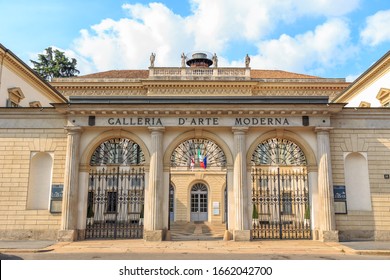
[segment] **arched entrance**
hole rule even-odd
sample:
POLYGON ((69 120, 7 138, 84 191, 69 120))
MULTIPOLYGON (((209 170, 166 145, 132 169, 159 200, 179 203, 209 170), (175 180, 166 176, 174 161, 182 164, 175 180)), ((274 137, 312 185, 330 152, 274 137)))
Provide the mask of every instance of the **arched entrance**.
POLYGON ((191 189, 191 209, 190 220, 194 222, 205 221, 209 220, 208 219, 208 192, 207 187, 205 184, 201 183, 196 183, 191 189))
POLYGON ((217 143, 212 140, 204 138, 190 138, 179 143, 172 151, 170 158, 170 177, 171 185, 175 185, 175 199, 174 201, 175 221, 179 222, 198 221, 204 221, 221 223, 224 219, 221 207, 223 204, 223 196, 222 192, 223 188, 226 184, 226 168, 227 160, 224 152, 217 143), (211 199, 209 196, 210 193, 214 194, 212 202, 214 206, 212 215, 210 212, 211 199))
POLYGON ((145 179, 143 165, 145 161, 144 154, 138 144, 131 140, 126 138, 112 138, 101 143, 97 146, 92 155, 89 163, 91 168, 89 174, 87 216, 86 235, 86 239, 96 239, 139 238, 143 238, 144 199, 145 179))
POLYGON ((252 192, 252 235, 254 239, 311 239, 310 218, 309 191, 307 173, 307 161, 305 155, 300 147, 290 140, 279 138, 271 138, 259 144, 254 151, 251 158, 252 192))

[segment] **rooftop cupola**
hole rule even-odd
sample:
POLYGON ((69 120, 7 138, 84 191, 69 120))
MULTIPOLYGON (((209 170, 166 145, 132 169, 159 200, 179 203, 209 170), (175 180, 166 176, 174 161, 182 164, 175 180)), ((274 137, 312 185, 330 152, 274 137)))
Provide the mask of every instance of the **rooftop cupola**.
POLYGON ((187 54, 186 57, 186 64, 191 67, 208 67, 212 65, 213 63, 213 57, 211 53, 205 52, 195 51, 197 52, 192 52, 187 54))

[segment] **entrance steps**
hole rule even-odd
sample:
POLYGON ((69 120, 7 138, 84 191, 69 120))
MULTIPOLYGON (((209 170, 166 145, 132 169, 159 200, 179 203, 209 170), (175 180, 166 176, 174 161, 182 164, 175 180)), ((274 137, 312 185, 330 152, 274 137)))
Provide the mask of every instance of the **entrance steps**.
POLYGON ((206 240, 222 240, 225 232, 226 226, 225 224, 213 222, 189 222, 177 221, 171 224, 170 229, 171 237, 173 241, 206 240))

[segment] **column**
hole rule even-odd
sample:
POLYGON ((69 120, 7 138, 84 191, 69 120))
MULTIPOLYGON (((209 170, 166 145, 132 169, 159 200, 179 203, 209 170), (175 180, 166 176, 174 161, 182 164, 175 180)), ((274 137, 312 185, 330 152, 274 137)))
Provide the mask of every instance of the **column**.
POLYGON ((163 208, 164 203, 162 202, 169 197, 163 197, 164 192, 163 185, 164 180, 163 175, 163 144, 162 146, 164 127, 150 127, 149 129, 151 133, 150 159, 149 178, 145 191, 145 212, 144 235, 144 240, 149 241, 162 241, 164 233, 163 230, 163 208))
POLYGON ((246 157, 246 133, 248 129, 247 127, 233 127, 234 139, 234 150, 233 185, 234 200, 235 216, 235 223, 233 233, 233 241, 250 241, 250 224, 248 218, 249 210, 248 212, 249 199, 247 186, 246 157))
POLYGON ((79 168, 79 152, 80 136, 83 128, 76 126, 67 126, 65 129, 67 133, 67 144, 65 168, 64 179, 64 186, 62 206, 62 213, 61 226, 58 236, 58 241, 73 241, 77 240, 77 224, 78 190, 79 168))
POLYGON ((317 137, 317 146, 318 168, 318 199, 321 205, 318 224, 320 232, 319 239, 325 242, 330 241, 338 241, 338 231, 336 231, 334 208, 332 173, 331 162, 330 146, 329 131, 333 128, 325 127, 316 127, 317 137))
POLYGON ((322 214, 321 201, 318 197, 318 167, 316 163, 314 166, 309 166, 307 167, 308 177, 309 195, 310 215, 312 235, 313 240, 317 240, 319 239, 318 234, 318 229, 319 229, 318 225, 319 215, 322 214))

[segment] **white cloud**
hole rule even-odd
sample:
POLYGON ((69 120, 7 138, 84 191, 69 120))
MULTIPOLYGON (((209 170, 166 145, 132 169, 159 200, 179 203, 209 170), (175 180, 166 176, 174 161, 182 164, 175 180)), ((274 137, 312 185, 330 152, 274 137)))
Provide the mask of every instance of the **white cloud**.
POLYGON ((366 19, 366 26, 360 35, 363 43, 371 46, 375 46, 384 42, 390 42, 390 10, 386 10, 384 11, 380 11, 366 19))
POLYGON ((146 69, 149 65, 149 57, 151 52, 157 53, 155 66, 180 66, 180 53, 195 50, 205 50, 220 54, 220 65, 233 65, 239 62, 229 62, 223 57, 230 44, 239 41, 258 46, 260 54, 255 56, 252 61, 252 66, 257 66, 262 68, 271 66, 291 70, 303 71, 313 67, 320 67, 338 64, 342 59, 339 54, 334 57, 332 51, 340 51, 342 55, 346 52, 340 47, 348 47, 349 33, 347 24, 341 20, 329 20, 314 31, 295 36, 283 35, 278 39, 264 41, 281 22, 290 23, 302 17, 321 17, 328 18, 345 15, 358 7, 360 0, 344 0, 341 5, 338 0, 321 0, 317 1, 299 0, 262 1, 254 0, 239 1, 233 0, 189 0, 193 9, 191 15, 184 17, 178 15, 161 3, 151 3, 147 5, 137 4, 126 4, 121 7, 127 12, 128 17, 118 20, 106 19, 88 29, 81 30, 80 37, 75 40, 73 48, 78 57, 82 58, 82 63, 87 63, 86 70, 94 66, 93 71, 103 71, 113 69, 146 69))
POLYGON ((287 2, 293 2, 292 6, 296 5, 298 13, 305 15, 333 17, 338 16, 342 16, 347 14, 353 11, 359 7, 361 0, 342 0, 344 1, 336 0, 317 0, 313 1, 301 0, 293 1, 287 0, 287 2))
POLYGON ((350 76, 349 74, 346 78, 345 76, 346 82, 351 82, 351 83, 355 81, 361 74, 351 74, 350 76))
POLYGON ((233 40, 242 39, 249 41, 258 41, 271 33, 279 22, 293 22, 302 17, 316 17, 320 16, 327 17, 342 16, 354 10, 359 6, 360 0, 345 0, 341 2, 338 0, 319 0, 315 1, 301 0, 288 0, 268 1, 248 0, 244 1, 228 0, 191 0, 193 13, 194 14, 186 19, 190 31, 195 35, 195 47, 205 46, 210 49, 220 51, 226 48, 226 44, 233 40))
POLYGON ((355 51, 354 47, 350 43, 350 30, 348 25, 344 20, 338 19, 331 19, 321 25, 317 26, 314 31, 309 31, 303 34, 299 34, 294 37, 284 34, 278 39, 263 41, 258 44, 259 54, 252 57, 251 64, 253 68, 270 69, 280 69, 305 73, 310 72, 317 75, 321 75, 324 67, 334 67, 341 64, 353 55, 355 51))
POLYGON ((96 71, 102 71, 110 69, 121 69, 130 68, 135 69, 148 67, 149 59, 151 52, 157 53, 156 62, 156 66, 169 65, 180 65, 180 53, 184 50, 188 50, 193 41, 190 35, 187 31, 183 19, 161 4, 156 3, 152 3, 147 6, 137 4, 133 5, 126 4, 122 7, 129 12, 131 18, 126 18, 115 21, 111 19, 105 19, 100 23, 91 27, 92 31, 84 30, 81 31, 81 37, 75 41, 74 47, 80 55, 90 58, 96 67, 96 71))

